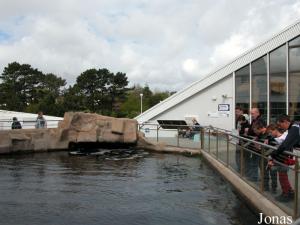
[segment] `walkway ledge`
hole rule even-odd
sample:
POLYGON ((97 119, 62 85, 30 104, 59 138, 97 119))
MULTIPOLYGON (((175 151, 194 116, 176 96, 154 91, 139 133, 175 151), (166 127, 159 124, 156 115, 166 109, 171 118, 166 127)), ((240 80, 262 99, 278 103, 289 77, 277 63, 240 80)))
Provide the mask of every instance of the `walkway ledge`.
POLYGON ((201 153, 204 159, 216 170, 234 187, 239 194, 250 206, 255 208, 259 213, 263 213, 265 217, 266 216, 283 216, 287 217, 288 215, 281 209, 252 187, 243 180, 236 174, 224 165, 218 161, 206 152, 202 150, 201 153))
POLYGON ((181 154, 196 155, 201 154, 204 160, 205 160, 217 171, 229 182, 238 193, 246 202, 250 207, 254 208, 257 212, 261 213, 265 216, 271 216, 286 217, 290 216, 268 199, 243 180, 235 173, 223 164, 214 158, 203 150, 199 150, 180 147, 167 146, 165 143, 153 143, 149 141, 144 138, 140 137, 139 145, 138 147, 146 150, 164 153, 174 153, 181 154))

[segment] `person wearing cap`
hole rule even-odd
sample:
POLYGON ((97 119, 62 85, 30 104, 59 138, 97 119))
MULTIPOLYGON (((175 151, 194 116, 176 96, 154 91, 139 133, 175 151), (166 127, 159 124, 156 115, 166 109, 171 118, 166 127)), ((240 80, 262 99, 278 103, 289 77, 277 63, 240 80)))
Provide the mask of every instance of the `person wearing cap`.
POLYGON ((21 123, 18 121, 17 117, 13 117, 13 122, 11 126, 12 129, 22 129, 21 123))

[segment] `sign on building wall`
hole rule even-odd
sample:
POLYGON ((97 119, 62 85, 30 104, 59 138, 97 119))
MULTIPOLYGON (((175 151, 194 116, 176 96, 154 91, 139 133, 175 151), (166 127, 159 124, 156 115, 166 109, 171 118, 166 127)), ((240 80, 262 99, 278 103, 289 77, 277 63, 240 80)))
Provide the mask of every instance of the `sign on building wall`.
POLYGON ((218 104, 218 111, 221 112, 226 112, 230 111, 230 104, 218 104))

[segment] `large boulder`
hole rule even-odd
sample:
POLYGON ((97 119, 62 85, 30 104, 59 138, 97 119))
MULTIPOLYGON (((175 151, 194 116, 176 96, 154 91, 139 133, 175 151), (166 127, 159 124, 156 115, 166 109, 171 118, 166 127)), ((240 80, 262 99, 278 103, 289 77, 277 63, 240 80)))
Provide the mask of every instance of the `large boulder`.
POLYGON ((137 143, 138 135, 138 126, 137 121, 132 119, 118 118, 109 117, 96 114, 78 112, 76 113, 67 112, 69 113, 65 113, 64 120, 59 123, 58 129, 61 134, 61 141, 65 141, 77 143, 84 142, 96 142, 133 144, 137 143))
POLYGON ((93 143, 97 144, 105 143, 131 145, 135 145, 138 140, 138 128, 136 120, 128 119, 122 119, 104 116, 96 114, 78 112, 74 113, 69 112, 64 114, 64 119, 59 123, 58 128, 46 129, 31 129, 9 130, 0 131, 0 153, 22 152, 29 151, 43 151, 65 149, 69 148, 70 143, 93 143))

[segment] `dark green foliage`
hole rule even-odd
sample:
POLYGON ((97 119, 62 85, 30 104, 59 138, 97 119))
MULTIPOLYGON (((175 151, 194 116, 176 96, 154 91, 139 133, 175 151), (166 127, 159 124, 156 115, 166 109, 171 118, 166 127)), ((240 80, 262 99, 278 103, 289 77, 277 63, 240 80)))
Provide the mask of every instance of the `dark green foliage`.
POLYGON ((143 94, 143 112, 147 110, 157 104, 169 97, 171 94, 168 92, 158 92, 153 93, 150 89, 148 85, 145 85, 145 87, 142 87, 138 85, 135 86, 129 90, 127 92, 126 100, 122 103, 121 107, 121 111, 125 114, 130 118, 133 118, 139 115, 141 111, 141 99, 140 94, 143 94))
POLYGON ((35 113, 42 110, 46 114, 56 116, 63 116, 64 112, 69 111, 77 111, 94 112, 106 115, 118 117, 128 117, 132 118, 136 116, 140 113, 140 94, 143 93, 143 105, 144 111, 170 96, 170 92, 159 92, 153 93, 147 85, 145 87, 135 86, 132 88, 128 88, 128 79, 125 73, 118 72, 115 74, 106 69, 89 69, 85 71, 78 76, 74 85, 66 88, 66 80, 51 73, 45 74, 37 69, 33 68, 28 64, 21 64, 14 62, 7 65, 0 77, 0 109, 35 113))

